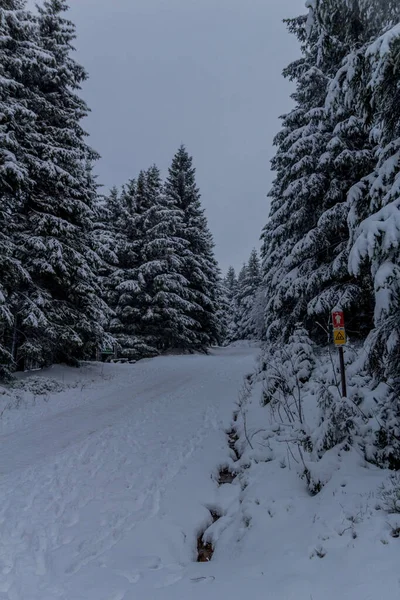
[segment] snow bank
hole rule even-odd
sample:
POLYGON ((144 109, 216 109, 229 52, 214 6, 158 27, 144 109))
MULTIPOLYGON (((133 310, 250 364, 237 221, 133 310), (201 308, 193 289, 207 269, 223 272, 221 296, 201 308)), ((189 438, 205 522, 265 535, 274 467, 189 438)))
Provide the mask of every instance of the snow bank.
MULTIPOLYGON (((266 407, 266 382, 261 373, 246 385, 237 419, 233 424, 238 434, 236 445, 241 457, 238 463, 241 467, 236 497, 229 500, 235 509, 231 515, 231 525, 219 535, 215 563, 239 569, 241 573, 251 573, 252 581, 242 586, 242 593, 254 598, 276 598, 288 600, 306 600, 322 598, 326 600, 363 600, 375 598, 389 599, 399 595, 400 587, 396 565, 399 557, 400 513, 388 514, 388 505, 397 507, 400 496, 400 482, 387 471, 378 468, 365 460, 364 450, 356 444, 352 447, 339 445, 319 455, 298 452, 294 430, 284 426, 271 401, 266 407), (314 480, 321 484, 318 490, 311 490, 304 473, 306 465, 314 480)), ((323 354, 318 359, 312 378, 302 389, 305 428, 312 438, 321 416, 316 392, 325 374, 331 369, 331 357, 323 354)), ((359 372, 362 359, 358 357, 349 368, 350 389, 356 386, 357 377, 367 402, 371 395, 359 372)), ((233 592, 232 598, 241 597, 233 592)))

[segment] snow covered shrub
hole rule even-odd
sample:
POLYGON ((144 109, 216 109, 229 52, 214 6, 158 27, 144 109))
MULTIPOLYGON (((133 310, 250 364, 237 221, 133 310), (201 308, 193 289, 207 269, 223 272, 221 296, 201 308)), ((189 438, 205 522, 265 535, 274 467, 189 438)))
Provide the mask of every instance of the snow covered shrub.
POLYGON ((304 400, 307 393, 306 388, 312 376, 315 366, 315 358, 313 345, 306 330, 299 324, 286 345, 274 351, 271 348, 264 358, 264 378, 263 401, 264 405, 269 405, 273 419, 275 419, 279 427, 277 434, 281 441, 288 445, 289 452, 299 466, 299 475, 306 480, 310 493, 316 494, 322 489, 322 485, 318 477, 313 476, 305 455, 310 456, 313 451, 313 444, 309 428, 306 422, 304 400))
POLYGON ((338 388, 333 381, 328 380, 320 383, 318 403, 321 411, 321 421, 318 434, 318 442, 316 446, 317 451, 321 454, 330 449, 340 444, 345 448, 349 448, 353 441, 353 435, 356 429, 355 420, 358 415, 355 405, 348 399, 342 397, 338 388))
POLYGON ((57 393, 62 392, 65 388, 65 386, 57 380, 43 377, 37 377, 33 376, 26 379, 20 380, 14 380, 12 387, 14 389, 18 389, 30 392, 35 395, 45 395, 49 393, 57 393))
POLYGON ((299 325, 289 339, 288 344, 277 350, 271 350, 264 360, 264 386, 263 397, 265 405, 272 403, 272 408, 277 409, 279 414, 283 410, 290 422, 303 422, 303 415, 301 389, 310 378, 315 364, 313 346, 306 330, 299 325))
POLYGON ((400 513, 400 473, 396 473, 391 475, 386 483, 382 484, 379 491, 379 496, 381 500, 381 508, 390 513, 400 513))
POLYGON ((377 448, 376 457, 376 463, 380 466, 394 470, 400 470, 400 398, 398 394, 393 391, 381 404, 378 417, 380 427, 376 435, 376 444, 377 448))
POLYGON ((347 397, 343 397, 342 393, 338 359, 330 350, 322 355, 316 378, 318 385, 317 391, 319 412, 319 425, 313 433, 314 447, 319 456, 332 449, 338 447, 343 450, 349 450, 351 446, 358 445, 359 449, 364 453, 366 460, 376 463, 375 433, 378 425, 377 414, 378 398, 387 397, 387 388, 384 386, 377 388, 376 383, 369 374, 366 367, 367 355, 366 351, 359 346, 354 347, 348 346, 345 351, 347 390, 347 397))
POLYGON ((305 467, 301 478, 306 480, 308 489, 310 493, 312 496, 316 496, 322 489, 324 484, 317 478, 316 478, 308 468, 309 467, 305 467))

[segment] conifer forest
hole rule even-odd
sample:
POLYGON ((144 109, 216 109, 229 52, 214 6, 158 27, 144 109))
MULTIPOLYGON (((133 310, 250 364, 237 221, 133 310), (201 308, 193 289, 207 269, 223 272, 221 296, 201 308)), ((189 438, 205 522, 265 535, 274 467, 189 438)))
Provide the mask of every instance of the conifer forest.
POLYGON ((0 0, 0 600, 322 600, 394 600, 400 597, 398 569, 400 526, 400 0, 307 0, 301 11, 296 0, 37 0, 0 0), (286 8, 296 15, 280 21, 286 8))
POLYGON ((249 258, 221 273, 196 177, 195 161, 184 144, 173 155, 165 177, 155 165, 136 173, 121 187, 104 189, 94 172, 98 154, 90 145, 82 121, 90 112, 80 90, 89 74, 74 58, 75 26, 68 18, 65 0, 44 0, 33 12, 23 0, 0 0, 0 369, 3 382, 12 379, 16 372, 63 363, 74 365, 97 358, 105 348, 112 348, 120 359, 132 362, 169 353, 207 353, 210 348, 244 341, 261 341, 262 355, 257 377, 264 382, 263 404, 271 404, 289 425, 310 489, 316 492, 323 484, 306 461, 319 462, 331 448, 360 446, 366 459, 376 465, 396 469, 400 467, 400 5, 398 0, 309 0, 303 14, 286 22, 288 33, 299 41, 299 56, 282 74, 293 84, 293 109, 281 117, 281 127, 274 140, 273 183, 266 200, 265 224, 249 258), (336 367, 328 367, 333 354, 331 311, 344 311, 349 343, 345 350, 349 397, 338 394, 336 367), (286 403, 313 380, 319 413, 316 425, 307 424, 300 402, 286 403))

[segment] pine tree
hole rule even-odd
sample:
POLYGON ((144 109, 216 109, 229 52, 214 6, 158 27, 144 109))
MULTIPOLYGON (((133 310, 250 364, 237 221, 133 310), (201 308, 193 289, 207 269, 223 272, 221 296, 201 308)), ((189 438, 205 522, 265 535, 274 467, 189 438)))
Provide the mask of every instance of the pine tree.
POLYGON ((74 25, 62 16, 68 5, 59 0, 48 0, 38 11, 36 39, 42 51, 41 59, 24 74, 23 84, 29 90, 28 107, 35 116, 35 140, 31 154, 26 159, 29 177, 33 183, 22 199, 17 240, 19 246, 17 256, 31 278, 31 284, 17 296, 14 306, 14 313, 19 319, 18 360, 23 361, 28 359, 41 363, 63 360, 71 361, 91 355, 103 339, 107 308, 101 298, 96 272, 100 260, 92 248, 92 227, 95 216, 94 210, 97 188, 93 178, 89 183, 88 168, 98 156, 85 142, 85 134, 79 122, 88 112, 87 106, 76 92, 86 77, 85 70, 70 57, 75 33, 74 25))
MULTIPOLYGON (((400 335, 400 304, 399 300, 400 260, 399 246, 400 232, 399 210, 400 204, 399 172, 400 168, 400 112, 398 104, 399 92, 400 36, 397 25, 385 31, 372 43, 365 48, 364 74, 366 88, 357 89, 366 120, 371 123, 376 136, 376 169, 353 189, 351 199, 353 203, 352 225, 354 233, 350 262, 351 271, 359 276, 365 266, 369 266, 373 282, 375 298, 375 327, 368 342, 372 370, 381 377, 397 380, 400 355, 399 347, 400 335)), ((400 21, 400 7, 398 17, 400 21)))
POLYGON ((247 340, 256 340, 260 339, 260 326, 258 322, 259 317, 258 306, 261 283, 261 269, 260 262, 257 251, 253 249, 242 278, 240 282, 238 296, 239 311, 238 330, 240 339, 247 340))
POLYGON ((181 226, 177 233, 180 238, 186 242, 182 275, 187 279, 189 290, 189 300, 194 307, 188 315, 195 323, 196 340, 193 349, 205 349, 209 346, 220 341, 222 336, 217 316, 219 308, 218 303, 221 287, 219 269, 213 253, 213 241, 201 203, 199 190, 196 185, 195 172, 192 159, 187 152, 184 146, 181 146, 173 159, 165 186, 165 193, 167 200, 173 204, 182 214, 181 226))
POLYGON ((247 269, 247 265, 248 264, 244 263, 241 268, 238 275, 237 284, 237 288, 235 301, 236 307, 236 318, 235 337, 230 341, 237 341, 243 339, 243 331, 241 328, 241 324, 243 320, 244 314, 246 308, 244 304, 244 300, 246 297, 246 293, 247 269))
POLYGON ((183 214, 174 201, 163 192, 160 171, 154 166, 146 172, 146 191, 148 199, 148 209, 145 214, 143 224, 146 233, 142 253, 142 263, 139 270, 140 292, 142 296, 143 332, 145 339, 161 352, 172 350, 191 350, 196 347, 198 323, 190 316, 196 312, 196 307, 191 301, 191 295, 188 281, 184 274, 186 253, 189 243, 180 237, 183 227, 183 214))
POLYGON ((37 24, 30 13, 24 9, 25 2, 15 0, 0 1, 0 112, 1 116, 0 131, 0 228, 0 363, 3 365, 0 370, 3 374, 10 368, 14 367, 15 352, 20 322, 19 314, 15 309, 19 292, 30 284, 29 275, 16 257, 17 243, 15 237, 17 224, 24 197, 31 189, 34 183, 29 166, 34 159, 34 149, 37 137, 37 118, 30 105, 31 91, 26 84, 27 77, 33 77, 38 65, 45 64, 51 59, 37 44, 38 34, 37 24))
POLYGON ((225 277, 224 282, 225 287, 227 291, 227 297, 230 303, 234 300, 237 292, 237 286, 238 284, 235 270, 233 266, 230 266, 225 277))
POLYGON ((296 246, 317 223, 320 201, 327 187, 327 183, 323 173, 318 172, 318 160, 326 146, 325 128, 321 127, 327 84, 327 75, 317 65, 317 48, 319 37, 317 29, 313 26, 309 35, 307 16, 288 21, 289 31, 297 36, 302 46, 303 58, 290 65, 284 72, 284 76, 297 83, 297 89, 293 96, 296 106, 288 115, 284 116, 282 130, 275 138, 277 152, 271 166, 277 173, 270 195, 271 199, 270 219, 263 231, 262 240, 263 267, 268 298, 266 317, 267 339, 272 340, 279 338, 286 341, 297 322, 304 322, 307 308, 306 298, 303 293, 298 293, 296 287, 306 281, 309 270, 307 264, 288 265, 287 261, 296 246))
MULTIPOLYGON (((272 192, 271 220, 264 230, 263 247, 265 278, 269 300, 266 316, 268 340, 290 341, 297 319, 316 338, 312 322, 317 317, 326 319, 333 305, 344 307, 353 338, 357 332, 366 343, 370 372, 375 375, 375 383, 386 381, 391 392, 376 406, 380 429, 377 434, 377 463, 397 469, 400 462, 398 438, 400 413, 398 398, 399 390, 400 288, 399 222, 400 118, 399 99, 400 5, 394 1, 354 0, 316 0, 309 3, 311 15, 290 22, 290 27, 302 42, 302 59, 290 66, 286 73, 296 81, 295 108, 284 120, 284 129, 277 137, 278 151, 273 163, 278 173, 272 192)), ((335 398, 326 386, 320 397, 322 411, 319 452, 337 445, 354 443, 358 411, 345 399, 335 398)))
MULTIPOLYGON (((140 257, 137 251, 138 217, 136 199, 138 185, 136 180, 132 179, 123 187, 120 198, 116 189, 112 190, 107 202, 109 213, 113 221, 115 245, 117 256, 117 266, 112 271, 106 283, 109 304, 115 315, 110 324, 110 332, 115 338, 119 346, 119 354, 123 357, 136 360, 141 357, 141 345, 138 335, 138 328, 140 317, 140 312, 136 299, 136 295, 139 290, 137 275, 140 264, 140 257)), ((142 171, 139 176, 140 181, 143 182, 144 174, 142 171)))
POLYGON ((234 267, 230 266, 224 279, 223 283, 225 291, 226 304, 225 325, 226 332, 225 339, 226 344, 232 343, 238 339, 237 335, 238 329, 238 310, 237 301, 238 283, 236 273, 234 267))
POLYGON ((164 195, 159 169, 155 165, 147 171, 141 171, 137 179, 131 181, 123 188, 120 201, 116 200, 114 191, 112 199, 114 206, 114 220, 117 230, 115 234, 118 240, 118 268, 114 270, 109 282, 111 308, 115 311, 115 317, 111 322, 111 331, 118 341, 121 355, 134 360, 170 350, 191 350, 196 347, 197 323, 190 315, 196 311, 196 307, 190 300, 189 283, 183 274, 186 253, 189 243, 180 237, 183 226, 183 212, 164 195))
MULTIPOLYGON (((112 270, 118 266, 118 257, 121 246, 125 240, 125 235, 121 221, 121 202, 119 192, 117 188, 113 187, 108 195, 98 197, 96 201, 96 221, 93 232, 95 250, 102 262, 100 268, 100 272, 99 276, 103 279, 103 287, 107 285, 107 281, 111 276, 112 270)), ((107 293, 104 289, 103 295, 107 293)))
POLYGON ((294 96, 297 106, 284 120, 284 130, 277 136, 278 151, 273 163, 278 173, 271 195, 273 199, 271 219, 264 231, 264 266, 269 299, 267 314, 267 333, 269 338, 280 337, 285 340, 298 320, 307 326, 309 331, 318 339, 318 323, 326 325, 332 308, 339 305, 346 310, 348 323, 362 336, 371 324, 371 292, 365 280, 357 279, 348 269, 350 231, 348 225, 349 207, 347 195, 352 186, 371 170, 373 163, 373 143, 369 140, 370 129, 352 105, 339 101, 337 92, 344 80, 346 67, 342 67, 342 60, 351 53, 357 55, 358 47, 372 34, 365 8, 356 1, 320 0, 311 4, 309 17, 289 22, 290 29, 295 32, 302 43, 303 59, 289 66, 285 74, 297 81, 297 90, 294 96))

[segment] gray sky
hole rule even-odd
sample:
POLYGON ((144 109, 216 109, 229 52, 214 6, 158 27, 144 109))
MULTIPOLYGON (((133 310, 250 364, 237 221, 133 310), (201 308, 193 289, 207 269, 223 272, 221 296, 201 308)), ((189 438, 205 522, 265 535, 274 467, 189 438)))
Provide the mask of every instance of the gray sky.
POLYGON ((82 91, 93 112, 84 125, 91 135, 90 143, 103 157, 98 166, 99 181, 106 186, 120 185, 155 162, 165 174, 173 155, 182 142, 194 157, 198 183, 216 245, 216 254, 224 272, 230 263, 239 268, 258 241, 261 230, 267 219, 268 207, 266 196, 272 180, 269 161, 273 153, 272 140, 279 127, 278 116, 290 108, 291 85, 282 78, 281 70, 293 59, 298 57, 297 43, 287 32, 281 19, 303 13, 305 0, 70 0, 70 18, 76 23, 78 58, 88 71, 91 78, 82 91))

